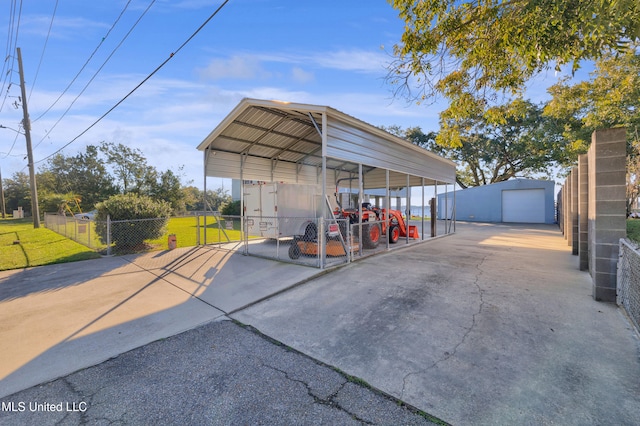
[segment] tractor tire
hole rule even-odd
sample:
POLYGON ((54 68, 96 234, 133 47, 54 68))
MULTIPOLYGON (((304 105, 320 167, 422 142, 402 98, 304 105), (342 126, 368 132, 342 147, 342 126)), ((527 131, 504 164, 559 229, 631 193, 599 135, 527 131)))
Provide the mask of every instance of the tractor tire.
POLYGON ((288 254, 291 259, 297 259, 300 257, 301 253, 300 247, 298 245, 298 239, 294 239, 291 243, 290 247, 289 248, 288 254))
POLYGON ((398 242, 400 235, 400 230, 398 225, 390 225, 387 231, 388 233, 389 243, 394 244, 398 242))
POLYGON ((363 234, 362 239, 363 248, 368 249, 375 249, 379 245, 381 233, 381 227, 379 223, 367 223, 362 225, 363 234))
POLYGON ((318 236, 318 234, 317 227, 315 223, 310 223, 305 227, 305 232, 302 238, 303 241, 308 242, 316 241, 318 236))

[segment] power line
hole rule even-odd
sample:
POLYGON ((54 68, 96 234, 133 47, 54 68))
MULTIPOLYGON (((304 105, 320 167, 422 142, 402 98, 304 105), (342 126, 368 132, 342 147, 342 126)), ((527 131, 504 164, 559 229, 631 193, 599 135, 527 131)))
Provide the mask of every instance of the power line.
POLYGON ((35 162, 36 164, 44 161, 66 148, 86 133, 103 119, 122 103, 139 88, 154 75, 194 38, 219 12, 228 2, 230 0, 225 0, 203 23, 195 32, 174 51, 170 54, 168 58, 164 61, 125 96, 106 112, 82 132, 59 149, 46 157, 35 162))
MULTIPOLYGON (((9 128, 9 129, 14 131, 16 134, 10 149, 7 153, 0 153, 1 154, 6 154, 1 158, 4 159, 11 155, 11 153, 13 150, 17 141, 19 135, 21 135, 20 129, 21 125, 20 125, 18 129, 18 130, 13 129, 9 128)), ((25 156, 22 154, 15 155, 15 154, 11 156, 13 156, 17 157, 21 156, 25 156)), ((0 126, 0 127, 5 128, 5 126, 0 126)))
POLYGON ((11 86, 10 76, 15 64, 15 57, 12 53, 17 45, 17 40, 19 32, 21 14, 22 10, 22 0, 20 2, 19 12, 17 12, 16 4, 16 0, 13 0, 10 12, 10 23, 8 26, 8 33, 6 50, 5 55, 5 63, 3 67, 2 73, 4 77, 2 88, 2 92, 8 80, 9 84, 6 90, 2 103, 0 106, 0 111, 2 111, 9 93, 9 90, 11 86), (11 65, 5 70, 5 65, 9 63, 9 59, 11 59, 11 65), (13 36, 15 32, 15 37, 13 36))
POLYGON ((71 81, 54 102, 41 114, 37 118, 32 121, 35 122, 41 118, 49 112, 58 102, 70 88, 75 82, 80 75, 84 70, 94 56, 120 20, 124 14, 132 0, 129 0, 125 6, 104 37, 100 41, 94 50, 74 77, 71 81))
POLYGON ((118 44, 111 52, 102 64, 93 75, 59 118, 44 135, 40 141, 36 144, 34 148, 40 145, 67 114, 78 99, 82 95, 104 67, 133 31, 154 3, 157 0, 152 0, 144 11, 118 44))
POLYGON ((36 83, 45 53, 51 32, 57 9, 59 0, 56 1, 51 19, 47 34, 41 55, 36 71, 35 75, 28 98, 30 100, 32 94, 36 83))

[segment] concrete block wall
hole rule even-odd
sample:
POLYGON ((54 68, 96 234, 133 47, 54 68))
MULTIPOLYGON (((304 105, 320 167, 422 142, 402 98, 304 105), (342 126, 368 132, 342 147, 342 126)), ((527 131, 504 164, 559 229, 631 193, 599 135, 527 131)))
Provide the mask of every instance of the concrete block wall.
POLYGON ((574 167, 571 172, 570 176, 571 196, 570 204, 571 206, 571 242, 572 252, 574 255, 578 255, 578 246, 579 242, 578 237, 579 237, 578 233, 579 229, 578 222, 578 209, 579 205, 578 200, 578 168, 574 167))
POLYGON ((579 268, 582 272, 588 270, 589 261, 588 256, 588 197, 589 193, 588 180, 588 161, 587 154, 579 155, 578 162, 578 244, 579 268))
POLYGON ((578 166, 571 171, 558 195, 558 222, 568 244, 579 258, 579 270, 588 270, 592 278, 592 294, 595 300, 612 302, 616 302, 617 276, 617 268, 620 238, 626 237, 626 128, 621 128, 594 131, 589 152, 579 157, 578 166))
POLYGON ((562 184, 561 187, 557 195, 556 203, 557 209, 557 222, 563 235, 564 235, 564 212, 563 205, 564 187, 562 184))
POLYGON ((616 283, 617 265, 619 250, 619 239, 626 237, 626 128, 616 128, 614 129, 600 130, 593 133, 591 145, 588 154, 588 251, 589 269, 593 282, 593 297, 597 300, 615 302, 616 298, 616 283))

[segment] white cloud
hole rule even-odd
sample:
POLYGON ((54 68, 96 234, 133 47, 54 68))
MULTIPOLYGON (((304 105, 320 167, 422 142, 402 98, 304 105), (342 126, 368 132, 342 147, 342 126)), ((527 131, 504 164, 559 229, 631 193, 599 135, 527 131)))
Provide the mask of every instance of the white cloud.
POLYGON ((315 79, 315 75, 311 72, 308 72, 297 66, 292 69, 292 74, 293 80, 299 83, 307 83, 312 81, 315 79))
POLYGON ((323 68, 370 73, 379 73, 384 72, 386 65, 390 60, 388 56, 381 52, 373 52, 366 50, 352 49, 354 50, 342 50, 334 52, 329 52, 319 53, 310 57, 314 62, 323 68))
POLYGON ((247 80, 259 78, 263 79, 268 78, 271 74, 263 69, 258 56, 233 56, 227 59, 222 59, 218 58, 212 59, 207 67, 196 70, 202 78, 216 80, 225 78, 247 80))
POLYGON ((77 17, 73 17, 57 16, 54 21, 49 35, 49 28, 51 24, 51 16, 39 15, 32 15, 21 18, 20 33, 31 34, 41 36, 47 36, 64 39, 72 39, 76 37, 81 33, 87 36, 87 32, 102 31, 106 28, 110 28, 107 24, 93 20, 77 17))

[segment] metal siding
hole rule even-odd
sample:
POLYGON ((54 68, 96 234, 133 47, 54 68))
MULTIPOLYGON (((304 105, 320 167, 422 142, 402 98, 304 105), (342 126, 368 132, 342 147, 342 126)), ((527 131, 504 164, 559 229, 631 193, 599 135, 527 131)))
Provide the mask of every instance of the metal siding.
POLYGON ((445 163, 441 158, 435 158, 426 151, 422 156, 420 152, 400 144, 396 144, 379 136, 351 126, 329 116, 328 126, 327 157, 341 159, 347 161, 390 170, 406 174, 444 181, 451 183, 455 180, 455 166, 445 163))
MULTIPOLYGON (((214 155, 210 155, 206 167, 206 172, 207 176, 249 180, 268 181, 271 179, 272 164, 271 160, 252 157, 247 157, 244 165, 244 169, 241 174, 241 155, 221 152, 218 152, 214 155)), ((282 182, 312 184, 317 184, 319 180, 317 167, 296 165, 292 163, 278 162, 275 167, 273 175, 273 180, 277 182, 282 182)))

